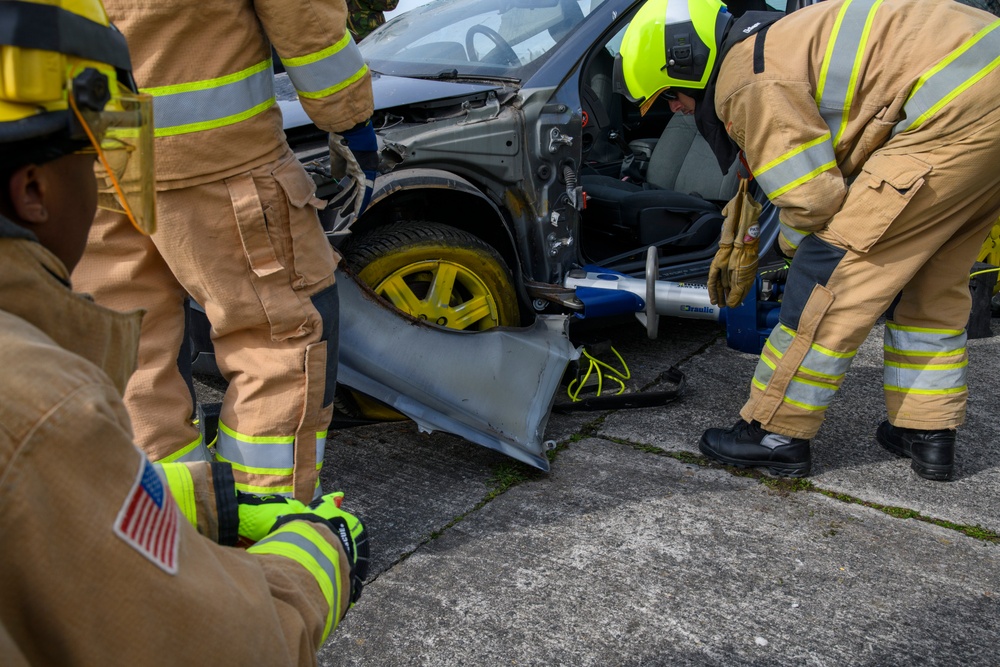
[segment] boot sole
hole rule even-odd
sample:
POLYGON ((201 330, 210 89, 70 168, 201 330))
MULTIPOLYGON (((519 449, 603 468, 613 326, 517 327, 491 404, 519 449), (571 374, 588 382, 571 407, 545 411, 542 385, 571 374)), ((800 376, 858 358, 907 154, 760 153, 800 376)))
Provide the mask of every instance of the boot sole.
POLYGON ((882 438, 880 433, 876 433, 876 442, 885 449, 890 452, 901 458, 907 458, 911 460, 911 469, 920 477, 933 481, 946 481, 950 480, 952 476, 953 466, 928 465, 913 458, 910 452, 890 441, 882 438))
POLYGON ((699 450, 705 455, 718 462, 743 469, 752 468, 766 468, 771 474, 782 477, 795 478, 802 478, 808 476, 811 468, 811 462, 799 463, 767 462, 753 461, 733 458, 721 455, 711 449, 703 437, 699 443, 699 450))

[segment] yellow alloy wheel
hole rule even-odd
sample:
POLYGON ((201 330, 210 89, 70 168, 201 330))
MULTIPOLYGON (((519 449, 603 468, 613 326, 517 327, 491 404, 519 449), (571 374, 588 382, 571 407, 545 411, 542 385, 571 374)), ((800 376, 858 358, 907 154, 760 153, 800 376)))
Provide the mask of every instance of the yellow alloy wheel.
MULTIPOLYGON (((344 259, 360 279, 402 311, 436 326, 469 331, 482 331, 498 326, 518 326, 519 309, 512 276, 504 261, 493 248, 474 235, 439 223, 411 222, 385 226, 360 237, 345 248, 344 259)), ((335 399, 337 412, 346 416, 378 420, 405 420, 401 414, 370 397, 338 386, 335 399)))
POLYGON ((363 238, 346 253, 348 261, 360 279, 402 311, 436 326, 467 331, 480 331, 499 326, 517 326, 519 319, 517 300, 510 271, 499 254, 479 238, 469 233, 436 223, 407 223, 382 228, 363 238))

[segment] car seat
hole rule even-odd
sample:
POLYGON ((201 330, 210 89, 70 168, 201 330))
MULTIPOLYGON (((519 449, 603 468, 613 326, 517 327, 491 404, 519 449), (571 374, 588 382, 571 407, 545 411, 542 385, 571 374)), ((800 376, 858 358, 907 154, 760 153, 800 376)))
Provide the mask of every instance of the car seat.
MULTIPOLYGON (((585 215, 586 227, 624 241, 622 235, 641 246, 661 245, 661 254, 690 251, 713 244, 717 239, 723 220, 721 209, 736 193, 738 185, 737 168, 731 167, 724 175, 707 141, 699 134, 693 117, 675 112, 648 154, 649 160, 644 184, 602 175, 583 175, 581 182, 587 197, 585 215)), ((651 142, 632 142, 640 152, 651 142)))
POLYGON ((622 160, 623 152, 620 142, 613 137, 612 132, 620 132, 622 99, 613 90, 613 76, 614 58, 606 47, 598 48, 588 65, 581 86, 581 96, 584 110, 588 113, 583 130, 583 144, 584 158, 588 164, 603 164, 622 160))

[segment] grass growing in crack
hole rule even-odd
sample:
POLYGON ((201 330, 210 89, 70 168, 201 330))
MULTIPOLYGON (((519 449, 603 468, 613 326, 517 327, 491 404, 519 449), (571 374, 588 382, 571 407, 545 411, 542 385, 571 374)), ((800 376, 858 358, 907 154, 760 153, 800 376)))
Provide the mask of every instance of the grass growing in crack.
POLYGON ((455 517, 439 529, 431 532, 428 537, 421 545, 440 537, 449 529, 465 519, 469 515, 480 509, 488 503, 511 488, 526 481, 542 477, 543 473, 520 463, 512 462, 505 462, 500 464, 494 469, 493 474, 488 483, 488 490, 484 497, 470 510, 455 517))
POLYGON ((975 539, 1000 545, 1000 534, 978 525, 974 526, 960 524, 924 515, 918 511, 908 508, 884 505, 820 488, 807 479, 801 478, 772 477, 760 471, 721 465, 704 456, 685 451, 669 451, 653 446, 620 439, 606 438, 619 444, 628 446, 639 451, 672 458, 686 464, 707 467, 722 468, 735 476, 753 479, 780 495, 802 492, 810 492, 817 493, 838 501, 868 507, 898 519, 913 519, 958 532, 975 539))
POLYGON ((879 511, 891 517, 902 519, 912 519, 958 532, 975 539, 1000 545, 1000 534, 977 525, 973 526, 960 524, 924 515, 910 508, 891 506, 864 500, 850 495, 831 491, 818 487, 806 479, 771 477, 759 471, 724 466, 732 475, 756 479, 760 483, 784 495, 796 492, 813 492, 841 502, 863 506, 879 511))

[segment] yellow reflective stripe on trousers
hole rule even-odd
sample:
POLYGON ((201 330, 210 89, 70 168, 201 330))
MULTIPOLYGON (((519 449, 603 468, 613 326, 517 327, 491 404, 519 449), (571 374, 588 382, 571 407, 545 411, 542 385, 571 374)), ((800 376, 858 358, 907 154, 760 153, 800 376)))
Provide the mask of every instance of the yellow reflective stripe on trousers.
POLYGON ((316 470, 319 471, 322 469, 325 456, 325 448, 328 434, 327 430, 322 432, 317 433, 316 454, 316 470))
POLYGON ((219 458, 232 464, 234 469, 253 474, 283 476, 292 476, 294 467, 294 436, 252 436, 240 433, 228 427, 220 419, 218 429, 216 451, 219 458))
POLYGON ((889 322, 886 328, 884 351, 886 356, 883 383, 886 391, 927 395, 944 395, 964 392, 967 388, 967 335, 965 330, 939 329, 905 326, 889 322))
POLYGON ((754 372, 753 382, 762 390, 766 388, 772 376, 776 364, 769 357, 780 360, 787 351, 795 337, 795 332, 782 324, 774 327, 765 344, 754 372))
POLYGON ((848 0, 841 8, 830 36, 820 73, 815 99, 820 111, 830 130, 832 138, 831 144, 835 147, 839 141, 847 124, 849 111, 853 103, 860 67, 868 40, 875 13, 882 0, 848 0))
POLYGON ((967 334, 964 329, 949 329, 918 327, 903 325, 887 321, 884 349, 897 354, 912 356, 946 356, 966 353, 967 334))
POLYGON ((189 462, 208 461, 209 457, 207 447, 203 445, 203 437, 200 433, 196 440, 179 450, 160 459, 160 462, 168 463, 175 462, 189 462))
POLYGON ((231 125, 261 113, 275 104, 272 62, 268 60, 241 71, 222 77, 168 86, 140 89, 153 96, 153 113, 156 137, 179 135, 231 125))
MULTIPOLYGON (((240 433, 226 426, 220 419, 216 441, 216 451, 218 459, 232 464, 233 468, 243 472, 262 475, 292 476, 295 462, 295 436, 252 436, 240 433)), ((316 470, 322 470, 328 431, 316 433, 316 470)))
POLYGON ((754 174, 768 196, 772 200, 836 166, 836 161, 829 133, 825 134, 794 149, 757 169, 754 174))
POLYGON ((985 28, 919 78, 904 106, 905 117, 892 129, 892 136, 918 127, 962 92, 1000 66, 1000 21, 996 21, 985 28))
MULTIPOLYGON (((831 402, 857 351, 845 352, 835 351, 813 342, 785 391, 784 401, 804 409, 814 411, 825 410, 831 402)), ((775 360, 781 360, 796 337, 796 332, 784 325, 779 325, 773 329, 765 345, 754 373, 753 384, 762 391, 766 390, 776 366, 775 360)))
POLYGON ((174 498, 182 514, 191 525, 197 528, 197 506, 194 495, 194 484, 192 475, 188 467, 182 463, 171 463, 155 462, 152 467, 157 471, 174 498))
POLYGON ((287 524, 247 549, 248 553, 277 555, 293 560, 301 565, 314 576, 328 604, 328 612, 321 643, 325 641, 331 631, 339 624, 340 592, 340 560, 338 551, 332 546, 317 532, 315 527, 304 521, 287 524))
POLYGON ((304 56, 285 59, 281 59, 289 78, 301 97, 312 99, 321 98, 341 90, 364 76, 368 68, 358 47, 349 33, 345 33, 344 37, 335 44, 315 53, 304 56))

